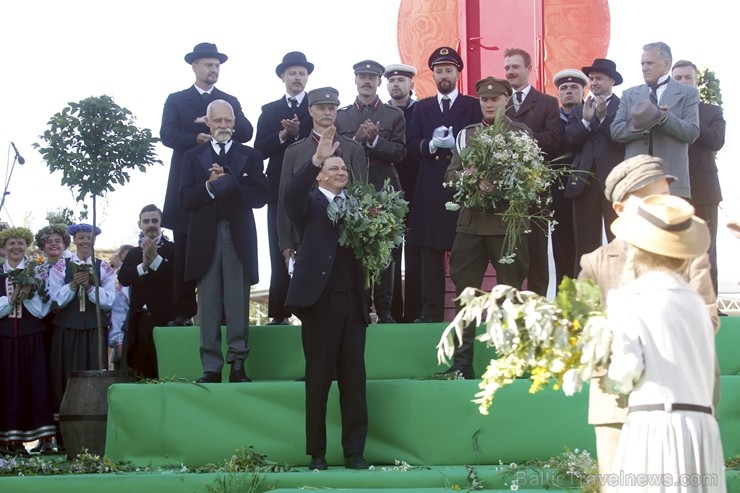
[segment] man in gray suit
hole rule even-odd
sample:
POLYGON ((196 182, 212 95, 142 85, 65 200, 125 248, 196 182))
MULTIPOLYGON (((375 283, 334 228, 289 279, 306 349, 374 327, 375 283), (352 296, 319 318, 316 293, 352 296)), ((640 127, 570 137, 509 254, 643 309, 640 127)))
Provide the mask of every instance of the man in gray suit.
POLYGON ((688 146, 699 137, 699 95, 696 89, 674 81, 670 76, 672 57, 670 47, 661 41, 644 45, 641 63, 645 84, 629 88, 623 93, 619 108, 611 126, 611 134, 614 141, 626 143, 625 159, 642 154, 649 154, 663 159, 667 165, 669 173, 677 178, 670 186, 671 194, 691 199, 688 158, 688 146), (655 125, 641 130, 630 123, 630 119, 643 111, 653 109, 647 102, 651 102, 664 113, 655 125))

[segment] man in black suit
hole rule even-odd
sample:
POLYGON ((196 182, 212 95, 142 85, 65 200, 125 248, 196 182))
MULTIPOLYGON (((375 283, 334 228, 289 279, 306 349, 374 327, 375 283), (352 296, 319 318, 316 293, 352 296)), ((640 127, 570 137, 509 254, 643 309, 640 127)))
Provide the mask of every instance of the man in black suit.
POLYGON ((623 80, 612 60, 599 58, 594 60, 591 66, 581 68, 589 79, 590 93, 583 106, 575 108, 571 114, 565 132, 566 141, 574 148, 576 154, 572 166, 574 173, 569 176, 565 191, 565 197, 572 199, 575 249, 575 270, 571 275, 576 276, 580 273, 580 256, 593 252, 602 245, 602 239, 604 232, 609 243, 615 238, 609 226, 617 217, 610 202, 605 198, 604 191, 606 178, 614 167, 624 160, 624 144, 613 140, 611 136, 610 127, 619 107, 620 99, 613 92, 613 87, 621 84, 623 80))
MULTIPOLYGON (((396 321, 411 322, 419 315, 421 304, 420 255, 417 247, 404 243, 403 248, 399 247, 394 252, 395 258, 394 291, 391 312, 396 321), (403 280, 401 270, 401 260, 402 256, 405 266, 403 280)), ((406 139, 408 143, 409 128, 415 104, 417 100, 412 97, 414 85, 413 78, 417 73, 416 67, 404 64, 392 64, 387 66, 384 75, 387 79, 387 91, 391 98, 387 103, 403 110, 406 127, 406 139)), ((413 202, 413 196, 419 165, 417 158, 408 153, 396 166, 401 187, 404 192, 404 199, 408 201, 410 206, 413 202)), ((406 226, 408 226, 408 217, 406 217, 406 226)))
POLYGON ((308 112, 308 100, 305 89, 308 78, 315 66, 300 52, 291 52, 286 54, 276 69, 276 73, 285 84, 286 94, 276 101, 264 105, 257 124, 255 147, 269 160, 266 173, 270 190, 267 213, 267 227, 271 267, 271 273, 268 304, 268 316, 273 318, 267 325, 288 325, 290 314, 284 306, 290 279, 283 256, 278 244, 277 221, 278 200, 284 153, 288 146, 298 140, 309 136, 313 122, 308 112))
POLYGON ((326 402, 335 372, 339 388, 342 419, 342 444, 346 468, 366 469, 370 466, 363 456, 368 427, 364 354, 367 325, 370 321, 364 294, 364 277, 361 265, 351 249, 338 245, 339 227, 328 218, 327 210, 330 200, 344 200, 343 190, 349 180, 347 168, 342 159, 334 155, 340 143, 334 141, 335 127, 331 126, 323 132, 313 156, 300 168, 287 185, 285 197, 285 207, 292 221, 303 233, 286 304, 301 319, 303 344, 306 361, 306 453, 311 456, 310 469, 326 469, 326 402))
MULTIPOLYGON (((335 125, 340 134, 361 144, 368 162, 368 182, 374 185, 377 191, 382 188, 386 179, 393 189, 400 190, 401 186, 396 166, 406 155, 406 125, 402 111, 381 101, 377 94, 385 68, 374 60, 364 60, 353 65, 358 95, 353 103, 338 110, 335 125)), ((390 313, 394 287, 395 260, 401 252, 394 250, 393 261, 383 272, 379 282, 366 292, 372 300, 377 318, 377 323, 397 323, 390 313)))
POLYGON ((446 210, 445 204, 453 199, 454 189, 443 186, 445 173, 452 157, 456 134, 467 126, 482 121, 482 115, 478 98, 460 94, 457 87, 460 72, 463 68, 463 60, 455 50, 449 47, 441 47, 434 51, 427 62, 433 73, 438 91, 436 96, 421 100, 415 104, 408 134, 407 150, 410 156, 418 161, 419 169, 409 214, 407 244, 418 247, 420 252, 421 274, 421 310, 414 322, 439 322, 444 319, 445 269, 445 252, 451 250, 454 240, 458 213, 446 210))
MULTIPOLYGON (((691 193, 690 203, 694 206, 696 215, 706 221, 710 229, 711 244, 709 252, 712 281, 716 294, 718 290, 718 278, 716 248, 716 239, 718 220, 718 206, 722 199, 721 190, 715 158, 715 154, 724 146, 726 124, 721 106, 699 102, 699 120, 700 134, 696 141, 689 145, 689 173, 691 193)), ((698 86, 696 65, 689 61, 679 60, 672 67, 672 78, 677 82, 694 87, 698 86)))
MULTIPOLYGON (((561 133, 558 99, 538 91, 530 85, 529 79, 532 69, 531 55, 521 48, 510 48, 505 51, 504 68, 507 80, 511 83, 514 93, 512 104, 507 110, 506 115, 514 121, 524 124, 532 130, 535 138, 544 154, 546 160, 554 160, 560 147, 561 133)), ((548 221, 533 221, 528 242, 530 260, 527 289, 546 296, 549 283, 548 248, 548 221)))
POLYGON ((122 286, 130 286, 129 300, 128 327, 124 337, 122 361, 125 367, 133 368, 141 378, 158 378, 157 359, 153 338, 153 328, 159 326, 164 326, 175 317, 172 301, 172 291, 174 271, 175 245, 162 235, 161 224, 161 211, 154 203, 144 207, 139 214, 138 225, 143 234, 139 246, 130 250, 117 274, 119 282, 122 286))
POLYGON ((236 98, 214 87, 217 81, 221 64, 227 62, 228 56, 219 52, 215 44, 201 43, 194 47, 193 51, 185 56, 185 61, 190 64, 195 75, 195 84, 187 89, 169 95, 164 106, 160 136, 164 145, 173 149, 162 219, 162 227, 172 229, 177 253, 176 258, 173 298, 176 316, 168 325, 192 325, 192 318, 196 313, 198 308, 195 293, 195 282, 184 282, 184 268, 189 213, 184 210, 179 202, 181 171, 184 154, 190 149, 210 141, 210 136, 204 118, 206 108, 210 101, 221 99, 229 102, 234 109, 236 120, 235 133, 232 138, 238 142, 247 143, 252 137, 253 130, 251 124, 244 115, 239 102, 236 98))
POLYGON ((221 351, 221 323, 225 316, 228 349, 225 361, 231 364, 229 382, 250 382, 244 371, 244 360, 248 353, 249 304, 250 286, 258 282, 257 237, 252 209, 265 206, 268 195, 267 179, 263 173, 263 160, 260 152, 232 140, 235 118, 232 106, 223 99, 209 103, 205 120, 210 130, 211 140, 187 152, 184 156, 179 200, 184 210, 189 211, 190 215, 186 249, 185 281, 197 280, 200 301, 201 335, 200 354, 204 372, 198 383, 220 383, 224 358, 221 351))

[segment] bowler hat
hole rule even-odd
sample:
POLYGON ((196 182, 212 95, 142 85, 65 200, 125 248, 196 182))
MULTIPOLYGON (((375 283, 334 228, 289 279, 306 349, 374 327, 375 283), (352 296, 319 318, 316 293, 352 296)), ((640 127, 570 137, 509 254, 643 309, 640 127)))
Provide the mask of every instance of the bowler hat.
POLYGON ((626 196, 635 192, 661 179, 665 179, 670 183, 677 179, 668 173, 666 165, 663 159, 645 154, 641 154, 627 159, 615 166, 605 179, 604 195, 609 202, 623 202, 626 196))
POLYGON ((355 75, 364 73, 378 76, 379 77, 383 75, 385 68, 379 63, 375 61, 371 60, 364 60, 353 65, 355 75))
POLYGON ((458 70, 463 70, 463 61, 459 54, 452 48, 443 46, 435 50, 429 58, 428 63, 429 68, 433 70, 434 65, 441 64, 452 64, 457 66, 458 70))
POLYGON ((305 67, 309 75, 311 74, 314 69, 314 65, 307 61, 305 54, 301 52, 296 51, 287 53, 283 58, 282 62, 276 68, 276 73, 278 77, 282 77, 283 72, 288 68, 292 66, 301 66, 305 67))
POLYGON ((616 64, 612 60, 601 58, 596 58, 590 67, 582 67, 583 72, 587 77, 592 72, 599 72, 607 75, 615 80, 615 86, 619 85, 623 82, 623 78, 616 69, 616 64))
POLYGON ((418 73, 415 67, 405 64, 398 63, 400 64, 393 64, 386 66, 384 74, 385 77, 388 78, 395 76, 404 76, 409 78, 413 78, 418 73))
POLYGON ((505 79, 500 79, 490 76, 476 82, 476 91, 480 97, 497 97, 503 94, 510 96, 512 95, 513 91, 512 87, 509 81, 505 79))
POLYGON ((203 42, 196 45, 191 53, 186 54, 184 58, 187 63, 191 64, 195 61, 202 58, 214 58, 219 59, 220 63, 224 63, 228 60, 228 56, 218 52, 217 46, 212 43, 203 42))
POLYGON ((557 89, 562 83, 574 82, 579 84, 583 87, 588 84, 588 78, 582 71, 575 69, 565 69, 556 73, 553 79, 553 83, 557 89))
POLYGON ((643 250, 668 257, 682 259, 694 258, 706 253, 710 245, 710 237, 708 227, 704 221, 694 215, 694 207, 682 198, 670 195, 650 195, 637 202, 633 208, 626 209, 612 224, 611 228, 617 238, 643 250))
POLYGON ((308 105, 319 104, 325 103, 339 105, 338 91, 332 87, 323 87, 312 90, 308 94, 308 105))
POLYGON ((659 108, 649 100, 641 100, 636 103, 630 108, 629 117, 626 123, 626 130, 633 132, 641 132, 650 129, 656 125, 664 122, 668 115, 668 112, 659 108))

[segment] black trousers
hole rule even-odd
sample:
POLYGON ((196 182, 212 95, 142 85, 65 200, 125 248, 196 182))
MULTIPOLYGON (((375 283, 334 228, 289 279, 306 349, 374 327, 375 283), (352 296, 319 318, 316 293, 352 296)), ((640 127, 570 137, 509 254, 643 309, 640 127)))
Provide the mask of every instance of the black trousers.
POLYGON ((267 209, 267 224, 268 240, 271 268, 271 273, 268 302, 268 317, 280 319, 289 318, 291 314, 285 307, 285 301, 287 294, 290 280, 284 258, 278 244, 278 236, 276 223, 278 206, 277 202, 269 202, 267 209))
POLYGON ((326 415, 328 394, 335 374, 338 382, 340 407, 342 419, 342 446, 345 457, 363 454, 368 428, 368 415, 366 397, 366 376, 364 360, 366 326, 358 295, 351 290, 340 292, 327 287, 312 307, 301 310, 302 338, 306 363, 305 381, 306 397, 306 454, 314 456, 326 455, 326 415))
POLYGON ((572 204, 572 200, 562 197, 554 208, 554 213, 553 217, 556 223, 552 232, 552 241, 553 253, 556 275, 556 289, 559 288, 561 282, 564 276, 573 277, 575 269, 576 259, 574 240, 572 204))
POLYGON ((607 242, 611 242, 615 238, 610 228, 611 224, 617 217, 610 202, 605 198, 601 185, 592 181, 584 187, 583 192, 572 200, 573 208, 573 229, 575 244, 575 264, 574 277, 580 273, 580 260, 583 255, 593 252, 602 245, 602 232, 606 233, 607 242))
POLYGON ((187 234, 183 233, 173 232, 175 247, 175 264, 173 284, 173 305, 176 316, 180 316, 186 318, 192 318, 197 312, 197 301, 196 296, 197 280, 184 281, 187 238, 187 234))
POLYGON ((442 322, 444 318, 445 273, 444 259, 445 250, 421 247, 419 249, 420 256, 421 276, 420 282, 421 292, 421 307, 420 316, 435 322, 442 322))
POLYGON ((711 243, 708 253, 711 267, 711 275, 714 288, 716 295, 718 292, 718 276, 717 263, 716 240, 718 225, 718 204, 695 204, 691 201, 694 207, 696 216, 697 216, 706 221, 708 227, 709 227, 711 243))
POLYGON ((403 289, 403 316, 396 319, 398 321, 402 320, 408 323, 412 322, 421 315, 421 258, 420 247, 406 243, 403 252, 405 267, 405 277, 403 289))
POLYGON ((527 289, 543 296, 547 295, 549 280, 548 249, 548 226, 546 221, 540 221, 532 219, 531 224, 531 231, 528 237, 529 265, 527 280, 527 289))

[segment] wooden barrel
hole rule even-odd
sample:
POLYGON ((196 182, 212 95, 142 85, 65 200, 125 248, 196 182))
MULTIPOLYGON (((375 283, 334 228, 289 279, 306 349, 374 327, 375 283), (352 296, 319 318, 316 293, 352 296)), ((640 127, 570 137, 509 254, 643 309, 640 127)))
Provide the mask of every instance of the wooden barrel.
POLYGON ((74 458, 85 449, 92 453, 104 456, 105 448, 108 404, 107 399, 107 390, 111 385, 119 383, 131 383, 136 381, 133 370, 116 370, 112 371, 98 370, 76 371, 70 374, 65 392, 60 406, 59 419, 60 429, 68 458, 74 458))

